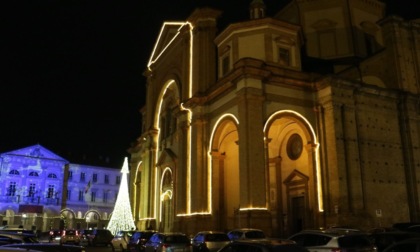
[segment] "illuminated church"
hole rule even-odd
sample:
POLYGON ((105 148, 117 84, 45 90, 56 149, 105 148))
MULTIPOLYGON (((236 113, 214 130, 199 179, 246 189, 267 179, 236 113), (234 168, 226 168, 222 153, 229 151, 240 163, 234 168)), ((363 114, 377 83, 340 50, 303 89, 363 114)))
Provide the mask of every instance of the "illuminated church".
POLYGON ((365 229, 380 226, 388 226, 396 222, 420 221, 419 188, 420 182, 420 20, 405 20, 396 16, 385 16, 385 4, 376 0, 292 0, 272 17, 267 17, 263 0, 254 0, 249 4, 250 19, 230 24, 219 32, 217 24, 221 11, 210 8, 197 9, 184 21, 163 23, 145 72, 147 80, 147 101, 142 111, 142 134, 131 148, 131 200, 136 225, 140 230, 150 226, 161 231, 180 231, 191 234, 201 230, 229 230, 241 227, 261 228, 270 236, 285 236, 306 228, 320 228, 334 226, 350 226, 365 229))

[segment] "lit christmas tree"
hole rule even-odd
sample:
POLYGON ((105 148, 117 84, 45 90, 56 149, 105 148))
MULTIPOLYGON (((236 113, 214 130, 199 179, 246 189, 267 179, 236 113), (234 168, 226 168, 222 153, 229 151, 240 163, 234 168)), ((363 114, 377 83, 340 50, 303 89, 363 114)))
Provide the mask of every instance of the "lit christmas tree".
POLYGON ((127 177, 128 172, 129 174, 127 156, 124 161, 124 164, 121 170, 122 176, 119 191, 115 205, 113 213, 107 227, 111 232, 114 236, 118 231, 125 230, 131 230, 136 228, 133 218, 129 199, 129 195, 127 177))

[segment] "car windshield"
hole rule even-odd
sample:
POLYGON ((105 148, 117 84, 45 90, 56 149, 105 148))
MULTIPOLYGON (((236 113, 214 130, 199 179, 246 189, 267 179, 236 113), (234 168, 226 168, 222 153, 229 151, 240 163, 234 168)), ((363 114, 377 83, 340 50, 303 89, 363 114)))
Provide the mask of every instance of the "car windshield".
POLYGON ((343 236, 338 239, 338 243, 340 247, 346 248, 365 247, 371 246, 371 241, 365 236, 343 236))

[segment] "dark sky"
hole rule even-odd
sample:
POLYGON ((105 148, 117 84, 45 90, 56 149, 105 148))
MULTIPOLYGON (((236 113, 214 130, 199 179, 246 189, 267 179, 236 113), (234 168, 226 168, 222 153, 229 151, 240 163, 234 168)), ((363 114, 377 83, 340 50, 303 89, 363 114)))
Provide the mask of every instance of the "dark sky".
MULTIPOLYGON (((0 75, 0 153, 39 144, 74 163, 101 164, 108 159, 107 166, 121 168, 128 146, 140 135, 140 116, 138 111, 144 104, 145 79, 142 75, 163 21, 168 20, 185 20, 195 7, 210 6, 224 11, 221 20, 222 26, 230 20, 239 21, 247 18, 249 0, 140 0, 133 1, 78 0, 40 0, 24 1, 12 0, 1 3, 2 27, 0 57, 2 64, 0 75)), ((389 12, 408 18, 420 17, 418 5, 419 0, 399 0, 390 2, 392 8, 389 12)), ((272 15, 289 0, 265 0, 268 16, 272 15)))

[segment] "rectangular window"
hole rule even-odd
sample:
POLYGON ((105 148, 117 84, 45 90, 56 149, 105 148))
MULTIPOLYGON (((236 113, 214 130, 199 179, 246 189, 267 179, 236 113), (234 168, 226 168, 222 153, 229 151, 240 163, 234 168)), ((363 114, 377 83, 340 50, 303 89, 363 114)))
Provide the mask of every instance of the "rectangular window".
POLYGON ((109 176, 107 175, 105 175, 104 179, 104 183, 107 184, 109 184, 109 176))
POLYGON ((79 190, 78 199, 78 201, 84 201, 84 191, 83 190, 79 190))
POLYGON ((94 173, 92 179, 94 184, 95 182, 96 184, 98 176, 96 175, 98 174, 94 173))
POLYGON ((96 192, 91 192, 91 202, 95 202, 96 198, 96 192))
POLYGON ((290 66, 290 53, 288 49, 283 48, 279 48, 279 56, 278 54, 279 62, 280 64, 286 66, 290 66))
POLYGON ((68 173, 68 179, 71 180, 73 175, 73 172, 69 170, 68 173))
POLYGON ((85 178, 86 176, 84 172, 83 171, 80 175, 80 182, 85 182, 85 178))
POLYGON ((71 201, 71 190, 67 190, 67 200, 70 201, 71 201))
POLYGON ((103 197, 103 203, 107 203, 108 201, 108 192, 104 192, 103 197))
POLYGON ((9 186, 7 190, 7 196, 15 196, 16 192, 16 182, 11 182, 10 181, 9 186))
POLYGON ((35 191, 36 185, 33 183, 32 182, 29 186, 28 195, 28 197, 34 197, 35 195, 35 191))
POLYGON ((230 57, 227 55, 222 58, 222 76, 226 75, 229 72, 230 68, 230 57))
POLYGON ((119 185, 121 181, 121 177, 119 176, 117 176, 116 179, 116 184, 119 185))
POLYGON ((48 185, 47 194, 47 198, 54 198, 54 185, 48 185))

